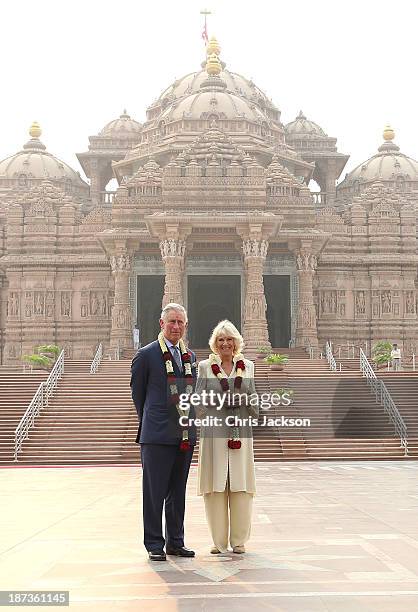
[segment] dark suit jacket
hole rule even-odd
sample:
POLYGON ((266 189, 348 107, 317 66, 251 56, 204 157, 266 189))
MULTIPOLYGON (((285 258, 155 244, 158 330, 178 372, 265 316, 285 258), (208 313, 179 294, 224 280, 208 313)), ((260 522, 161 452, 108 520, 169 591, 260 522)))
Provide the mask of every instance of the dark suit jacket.
MULTIPOLYGON (((178 445, 182 438, 182 431, 178 421, 179 415, 175 405, 171 403, 171 395, 167 380, 166 369, 163 357, 158 341, 156 340, 138 350, 132 362, 131 371, 131 382, 132 398, 138 414, 139 426, 136 443, 178 445)), ((185 382, 174 359, 173 365, 177 378, 177 383, 179 394, 185 391, 185 382)), ((194 425, 189 428, 189 440, 192 445, 196 443, 196 429, 194 425)), ((192 365, 196 363, 195 353, 191 352, 192 365)), ((192 367, 193 378, 196 378, 196 368, 192 367)), ((189 416, 194 419, 194 412, 192 407, 189 416)))

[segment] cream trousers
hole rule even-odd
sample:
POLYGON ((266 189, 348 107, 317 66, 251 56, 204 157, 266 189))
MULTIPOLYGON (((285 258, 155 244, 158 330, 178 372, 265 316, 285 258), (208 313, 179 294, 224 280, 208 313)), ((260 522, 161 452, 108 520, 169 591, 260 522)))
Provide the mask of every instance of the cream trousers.
POLYGON ((214 545, 221 552, 228 552, 228 540, 232 548, 236 546, 242 546, 248 541, 251 531, 251 518, 252 512, 253 494, 241 491, 239 492, 230 492, 229 483, 223 492, 206 493, 204 496, 205 507, 207 520, 214 545))

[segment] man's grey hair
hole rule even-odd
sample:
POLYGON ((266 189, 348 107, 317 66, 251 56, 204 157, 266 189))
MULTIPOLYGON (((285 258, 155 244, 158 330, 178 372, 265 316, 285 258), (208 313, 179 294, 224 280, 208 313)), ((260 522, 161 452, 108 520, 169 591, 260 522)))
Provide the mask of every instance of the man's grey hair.
POLYGON ((181 305, 176 303, 169 303, 162 309, 160 318, 165 321, 167 316, 169 312, 173 310, 179 312, 183 314, 185 318, 185 322, 187 322, 188 321, 186 309, 181 305))

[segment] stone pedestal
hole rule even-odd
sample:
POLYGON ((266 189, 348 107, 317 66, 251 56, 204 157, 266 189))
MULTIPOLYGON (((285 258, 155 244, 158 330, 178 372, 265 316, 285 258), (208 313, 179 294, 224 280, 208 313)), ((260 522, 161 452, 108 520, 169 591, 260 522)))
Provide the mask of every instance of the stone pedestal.
POLYGON ((256 349, 262 346, 271 346, 269 341, 268 330, 266 315, 267 304, 264 292, 263 275, 263 270, 268 248, 268 240, 246 239, 243 242, 243 249, 246 279, 243 335, 245 343, 245 350, 246 354, 253 355, 256 353, 256 349))
POLYGON ((296 260, 299 286, 299 293, 298 314, 296 336, 296 346, 318 348, 318 342, 316 313, 313 296, 313 279, 317 265, 317 257, 310 252, 299 251, 296 256, 296 260))

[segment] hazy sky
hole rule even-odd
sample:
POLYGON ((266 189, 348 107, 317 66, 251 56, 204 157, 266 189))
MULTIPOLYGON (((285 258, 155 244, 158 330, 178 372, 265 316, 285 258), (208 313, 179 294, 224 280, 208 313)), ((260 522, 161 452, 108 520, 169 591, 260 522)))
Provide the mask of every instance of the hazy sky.
POLYGON ((99 1, 85 0, 14 0, 0 5, 1 111, 0 159, 17 152, 28 139, 27 130, 33 120, 39 121, 43 130, 42 139, 48 150, 81 172, 75 153, 87 150, 88 136, 96 134, 106 123, 120 114, 125 106, 134 119, 144 121, 146 108, 174 79, 199 69, 204 56, 201 9, 206 6, 214 12, 208 21, 209 35, 216 35, 222 47, 221 57, 229 69, 252 79, 271 98, 281 111, 284 124, 293 119, 301 108, 309 118, 321 125, 328 135, 338 137, 338 150, 351 155, 345 170, 351 169, 375 153, 382 140, 383 127, 389 121, 396 133, 396 142, 407 155, 418 159, 418 81, 417 4, 415 0, 345 0, 301 0, 297 2, 218 0, 147 0, 99 1))

